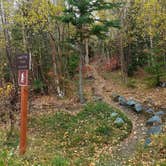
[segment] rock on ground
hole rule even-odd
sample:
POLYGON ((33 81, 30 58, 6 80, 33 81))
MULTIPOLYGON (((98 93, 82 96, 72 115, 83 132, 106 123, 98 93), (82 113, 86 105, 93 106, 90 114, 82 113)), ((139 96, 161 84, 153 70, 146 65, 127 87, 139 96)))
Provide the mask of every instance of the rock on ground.
POLYGON ((161 118, 158 116, 156 115, 147 120, 147 125, 153 125, 154 123, 161 124, 162 122, 161 118))

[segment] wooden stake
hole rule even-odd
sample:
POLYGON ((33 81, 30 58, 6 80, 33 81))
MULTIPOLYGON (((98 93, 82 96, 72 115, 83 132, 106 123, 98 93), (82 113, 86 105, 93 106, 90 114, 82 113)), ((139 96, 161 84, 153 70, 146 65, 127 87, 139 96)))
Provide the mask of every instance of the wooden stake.
POLYGON ((23 155, 26 151, 26 141, 27 125, 27 120, 28 104, 28 86, 21 86, 21 120, 20 135, 20 155, 23 155))

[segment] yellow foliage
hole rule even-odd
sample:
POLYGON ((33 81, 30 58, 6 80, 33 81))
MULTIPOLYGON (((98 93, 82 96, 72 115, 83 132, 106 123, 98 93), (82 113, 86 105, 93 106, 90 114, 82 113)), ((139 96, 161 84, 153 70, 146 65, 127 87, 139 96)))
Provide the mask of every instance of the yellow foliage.
POLYGON ((0 95, 4 94, 3 93, 3 88, 0 88, 0 95))
POLYGON ((10 95, 13 88, 13 85, 12 84, 8 84, 5 86, 0 88, 0 98, 4 97, 3 98, 10 96, 8 95, 10 95))
POLYGON ((165 31, 166 23, 166 14, 162 9, 161 3, 158 2, 158 0, 148 0, 143 2, 139 0, 136 0, 135 2, 135 6, 139 7, 140 9, 138 14, 136 18, 136 22, 138 27, 142 28, 142 29, 144 33, 142 35, 148 34, 149 36, 154 37, 155 35, 165 31))
POLYGON ((47 29, 49 26, 49 25, 51 18, 57 16, 61 14, 63 10, 63 7, 61 6, 56 6, 49 1, 47 0, 34 0, 31 5, 31 9, 29 10, 28 8, 28 15, 26 19, 26 17, 22 17, 18 16, 14 18, 19 22, 24 22, 25 25, 29 26, 33 26, 34 29, 39 29, 43 28, 47 29))

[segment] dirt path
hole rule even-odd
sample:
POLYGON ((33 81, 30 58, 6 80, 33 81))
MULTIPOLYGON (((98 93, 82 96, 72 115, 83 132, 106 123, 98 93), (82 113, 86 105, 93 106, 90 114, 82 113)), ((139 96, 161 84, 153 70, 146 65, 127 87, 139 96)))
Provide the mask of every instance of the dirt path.
MULTIPOLYGON (((147 129, 145 125, 145 119, 142 114, 137 114, 133 111, 124 107, 123 107, 116 103, 112 101, 111 96, 111 94, 115 91, 113 83, 108 80, 104 80, 97 70, 97 66, 98 65, 95 64, 91 65, 92 73, 92 74, 95 79, 94 80, 93 86, 92 84, 94 90, 93 95, 103 99, 106 102, 110 104, 110 105, 123 111, 132 122, 132 131, 128 138, 127 138, 121 142, 121 143, 114 147, 111 147, 112 156, 113 158, 110 162, 109 166, 113 165, 113 166, 117 165, 118 166, 122 166, 126 165, 122 162, 128 158, 133 156, 135 151, 136 151, 137 145, 144 137, 145 139, 147 129)), ((46 107, 46 108, 44 107, 44 111, 48 106, 51 110, 55 110, 54 106, 55 107, 59 110, 65 106, 67 110, 70 110, 70 105, 71 106, 73 111, 73 101, 67 101, 64 103, 63 101, 59 101, 55 100, 55 97, 49 97, 44 97, 44 99, 39 98, 39 101, 33 102, 33 106, 34 105, 41 110, 40 106, 47 106, 46 107), (50 108, 50 104, 54 108, 50 108), (42 104, 41 101, 45 101, 42 104), (58 104, 58 109, 57 107, 58 104)), ((74 110, 78 110, 77 104, 76 103, 76 109, 74 110)))
POLYGON ((115 161, 111 161, 112 165, 122 165, 123 159, 125 159, 132 156, 136 150, 138 142, 145 137, 147 129, 145 125, 145 117, 144 119, 143 115, 137 114, 133 111, 129 109, 124 108, 113 102, 112 103, 111 96, 110 98, 112 92, 110 91, 108 85, 110 84, 104 80, 98 73, 94 65, 93 67, 92 65, 93 75, 95 79, 93 87, 94 87, 95 91, 95 95, 102 97, 104 101, 105 101, 114 107, 122 110, 128 117, 132 122, 133 127, 132 130, 132 131, 128 138, 127 138, 118 145, 112 149, 113 155, 113 160, 115 161))

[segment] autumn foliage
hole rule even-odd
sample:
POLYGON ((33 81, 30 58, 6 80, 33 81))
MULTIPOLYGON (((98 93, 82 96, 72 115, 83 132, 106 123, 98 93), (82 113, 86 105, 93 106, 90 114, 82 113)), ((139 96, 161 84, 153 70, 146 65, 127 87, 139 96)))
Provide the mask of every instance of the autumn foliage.
POLYGON ((120 62, 119 57, 115 56, 111 57, 109 61, 106 63, 105 68, 106 71, 112 71, 116 70, 120 68, 120 62))

